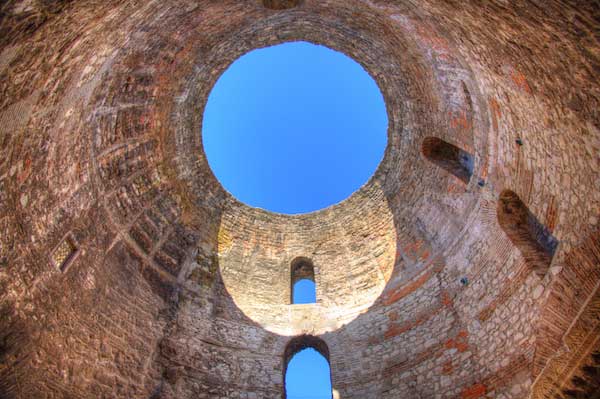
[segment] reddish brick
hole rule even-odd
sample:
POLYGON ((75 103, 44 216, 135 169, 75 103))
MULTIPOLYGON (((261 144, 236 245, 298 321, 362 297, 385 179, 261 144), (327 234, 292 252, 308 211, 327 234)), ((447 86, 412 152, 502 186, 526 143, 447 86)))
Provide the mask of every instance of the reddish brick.
POLYGON ((452 361, 445 362, 442 368, 442 374, 445 375, 449 375, 453 373, 454 371, 454 369, 452 361))
POLYGON ((485 395, 487 391, 487 389, 485 385, 479 383, 465 389, 461 392, 461 398, 466 399, 476 399, 481 397, 485 395))
POLYGON ((442 291, 441 296, 441 301, 443 305, 449 307, 453 305, 453 300, 448 291, 442 291))
POLYGON ((525 76, 525 75, 518 71, 514 70, 512 74, 511 73, 511 77, 513 81, 520 89, 528 94, 529 94, 533 93, 529 85, 525 76))

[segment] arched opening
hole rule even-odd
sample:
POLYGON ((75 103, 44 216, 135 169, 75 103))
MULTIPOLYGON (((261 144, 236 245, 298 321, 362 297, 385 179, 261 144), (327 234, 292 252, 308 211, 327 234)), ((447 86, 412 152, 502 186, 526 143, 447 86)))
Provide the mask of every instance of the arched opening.
POLYGON ((310 398, 315 399, 332 399, 332 393, 331 374, 329 362, 329 349, 324 341, 316 337, 307 335, 303 335, 295 338, 290 341, 287 346, 284 355, 284 399, 291 399, 310 398))
POLYGON ((309 258, 300 257, 291 262, 291 284, 290 288, 291 296, 291 304, 297 304, 316 303, 316 288, 314 266, 312 262, 309 258))
POLYGON ((293 8, 299 5, 300 4, 300 0, 263 0, 263 6, 266 8, 276 10, 281 10, 293 8))
POLYGON ((498 202, 497 215, 499 224, 508 237, 519 250, 526 261, 540 277, 544 276, 550 265, 558 244, 557 240, 550 232, 548 228, 538 221, 528 208, 522 201, 517 194, 509 190, 505 190, 501 192, 498 202))
POLYGON ((437 137, 428 137, 423 140, 422 147, 422 151, 424 156, 433 163, 451 173, 461 181, 467 185, 473 173, 474 165, 474 159, 473 155, 466 151, 437 137))

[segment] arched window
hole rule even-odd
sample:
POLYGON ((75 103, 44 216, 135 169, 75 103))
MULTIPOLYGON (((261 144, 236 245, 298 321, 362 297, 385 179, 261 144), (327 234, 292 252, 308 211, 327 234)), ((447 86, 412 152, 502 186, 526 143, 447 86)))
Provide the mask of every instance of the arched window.
POLYGON ((314 273, 314 266, 308 258, 296 258, 291 264, 291 304, 316 303, 316 287, 314 273))
POLYGON ((509 190, 504 190, 500 195, 497 208, 497 215, 499 224, 508 237, 519 250, 526 261, 540 277, 544 276, 548 269, 555 253, 558 242, 544 225, 540 223, 518 196, 517 194, 509 190))
POLYGON ((429 160, 438 166, 446 170, 455 176, 464 183, 468 184, 473 173, 474 163, 473 155, 456 146, 436 137, 428 137, 423 140, 422 147, 423 155, 429 160))
POLYGON ((293 8, 299 5, 300 1, 301 0, 263 0, 263 6, 269 9, 280 10, 281 10, 293 8))
POLYGON ((297 399, 304 398, 332 399, 332 392, 331 375, 329 363, 329 351, 325 342, 317 337, 305 335, 294 338, 287 345, 284 355, 284 399, 297 399))

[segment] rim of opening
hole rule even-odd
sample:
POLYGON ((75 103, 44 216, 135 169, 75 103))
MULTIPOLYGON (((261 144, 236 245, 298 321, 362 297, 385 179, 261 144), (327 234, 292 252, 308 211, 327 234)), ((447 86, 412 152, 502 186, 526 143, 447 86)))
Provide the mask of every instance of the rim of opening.
POLYGON ((277 41, 273 43, 262 46, 253 47, 248 50, 243 52, 230 61, 224 64, 222 69, 211 83, 210 87, 207 92, 208 94, 201 104, 201 113, 199 135, 200 143, 200 147, 206 158, 206 163, 212 176, 226 194, 229 199, 250 209, 261 211, 269 214, 287 217, 302 217, 308 215, 312 215, 328 211, 341 206, 362 191, 374 181, 378 176, 389 154, 391 137, 391 114, 387 99, 386 93, 376 76, 372 73, 366 65, 345 52, 334 46, 306 38, 293 38, 295 39, 277 41), (371 176, 360 186, 344 199, 325 207, 307 212, 297 213, 283 213, 248 204, 240 200, 224 186, 216 175, 209 161, 204 147, 203 132, 204 113, 210 96, 220 78, 229 68, 234 63, 244 56, 254 51, 289 43, 296 43, 298 42, 305 42, 313 45, 322 46, 326 48, 340 53, 358 64, 369 77, 373 80, 382 96, 387 120, 385 144, 383 154, 371 176))

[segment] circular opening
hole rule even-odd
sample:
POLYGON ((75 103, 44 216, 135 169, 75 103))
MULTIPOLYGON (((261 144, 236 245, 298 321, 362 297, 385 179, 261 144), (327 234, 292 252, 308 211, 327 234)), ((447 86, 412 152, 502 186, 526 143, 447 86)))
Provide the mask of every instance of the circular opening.
POLYGON ((297 214, 315 211, 343 201, 369 180, 382 160, 387 141, 387 115, 383 97, 376 83, 359 64, 343 54, 325 47, 305 42, 291 42, 249 52, 234 62, 218 80, 211 92, 203 116, 202 138, 205 152, 211 169, 224 188, 239 200, 251 206, 286 214, 297 214))

